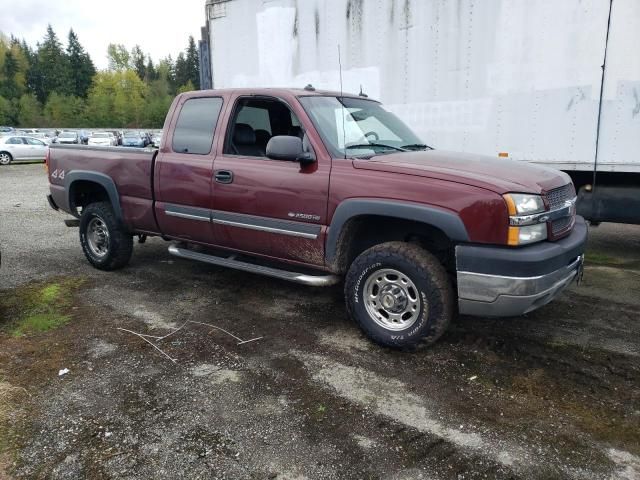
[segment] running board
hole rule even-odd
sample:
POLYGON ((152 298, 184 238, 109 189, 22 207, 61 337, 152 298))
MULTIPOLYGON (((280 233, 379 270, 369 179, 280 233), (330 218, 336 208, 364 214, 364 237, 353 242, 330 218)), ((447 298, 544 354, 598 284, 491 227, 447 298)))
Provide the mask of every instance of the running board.
POLYGON ((228 258, 197 252, 172 245, 168 248, 170 254, 181 258, 198 261, 215 265, 263 275, 310 286, 328 286, 338 284, 341 278, 333 274, 322 275, 312 275, 289 271, 250 263, 228 258))

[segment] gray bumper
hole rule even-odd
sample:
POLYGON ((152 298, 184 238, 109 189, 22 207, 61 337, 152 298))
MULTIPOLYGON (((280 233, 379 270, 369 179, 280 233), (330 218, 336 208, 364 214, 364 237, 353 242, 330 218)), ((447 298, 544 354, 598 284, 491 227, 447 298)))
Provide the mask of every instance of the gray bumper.
POLYGON ((459 310, 461 314, 477 316, 491 316, 496 317, 521 315, 532 311, 550 302, 580 274, 585 256, 581 255, 565 267, 544 275, 531 277, 513 277, 465 272, 458 272, 457 276, 458 282, 459 310))
POLYGON ((583 218, 577 216, 574 228, 570 235, 558 241, 541 243, 519 248, 511 248, 481 245, 457 245, 456 250, 456 258, 459 310, 463 314, 481 316, 516 316, 530 312, 550 302, 574 279, 581 273, 588 233, 587 226, 583 218))

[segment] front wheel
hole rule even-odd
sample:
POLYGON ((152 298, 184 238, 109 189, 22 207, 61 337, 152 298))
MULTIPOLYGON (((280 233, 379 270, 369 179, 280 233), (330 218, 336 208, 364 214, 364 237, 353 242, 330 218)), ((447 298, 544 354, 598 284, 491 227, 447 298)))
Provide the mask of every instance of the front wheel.
POLYGON ((0 152, 0 165, 9 165, 13 160, 13 158, 10 153, 6 152, 0 152))
POLYGON ((434 256, 418 246, 402 242, 389 242, 368 249, 355 259, 348 272, 345 283, 345 293, 347 308, 350 315, 370 338, 381 345, 398 348, 412 348, 422 344, 430 345, 440 338, 445 331, 453 315, 453 296, 452 287, 444 268, 434 256))
POLYGON ((117 219, 110 204, 106 202, 98 202, 89 205, 83 209, 80 221, 80 240, 85 256, 94 267, 101 270, 115 270, 123 267, 129 263, 133 249, 133 237, 128 233, 123 225, 117 219))

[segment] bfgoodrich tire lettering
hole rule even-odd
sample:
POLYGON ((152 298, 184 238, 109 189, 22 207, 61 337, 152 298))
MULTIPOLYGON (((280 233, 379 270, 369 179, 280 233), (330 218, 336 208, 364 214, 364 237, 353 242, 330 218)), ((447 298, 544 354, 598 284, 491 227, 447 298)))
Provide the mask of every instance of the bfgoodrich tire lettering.
POLYGON ((398 348, 412 348, 422 344, 430 345, 442 336, 449 324, 453 314, 453 296, 452 287, 444 268, 434 256, 418 246, 402 242, 389 242, 370 248, 357 257, 348 271, 345 282, 345 297, 349 314, 370 338, 381 345, 398 348))
POLYGON ((89 205, 83 209, 80 224, 80 242, 85 255, 89 262, 96 268, 102 270, 116 270, 127 265, 131 257, 133 249, 133 237, 117 219, 109 202, 97 202, 89 205))

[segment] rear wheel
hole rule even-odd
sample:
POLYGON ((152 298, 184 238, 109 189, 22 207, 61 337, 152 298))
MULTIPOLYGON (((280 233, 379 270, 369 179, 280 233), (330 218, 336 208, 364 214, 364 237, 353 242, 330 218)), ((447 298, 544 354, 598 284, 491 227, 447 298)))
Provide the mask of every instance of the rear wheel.
POLYGON ((445 269, 433 255, 418 246, 402 242, 389 242, 371 248, 358 256, 349 269, 345 283, 345 296, 349 314, 369 337, 381 345, 399 348, 412 348, 422 344, 430 345, 442 336, 449 324, 453 314, 453 291, 445 269))
POLYGON ((0 152, 0 165, 6 165, 10 164, 13 160, 13 158, 11 154, 7 152, 0 152))
POLYGON ((106 202, 99 202, 88 205, 83 210, 80 222, 80 240, 85 256, 94 267, 101 270, 116 270, 127 265, 131 257, 133 249, 133 237, 117 219, 110 204, 106 202))

